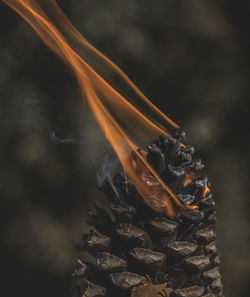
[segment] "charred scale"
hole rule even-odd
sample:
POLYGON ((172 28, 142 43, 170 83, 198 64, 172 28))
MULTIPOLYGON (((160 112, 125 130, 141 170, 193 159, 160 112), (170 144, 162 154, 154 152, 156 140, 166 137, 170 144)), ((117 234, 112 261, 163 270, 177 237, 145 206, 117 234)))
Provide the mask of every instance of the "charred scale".
MULTIPOLYGON (((223 297, 221 279, 219 271, 219 258, 216 246, 215 224, 216 220, 215 203, 211 194, 207 177, 200 173, 204 166, 201 160, 194 158, 194 147, 181 145, 183 134, 179 134, 176 138, 162 136, 148 146, 148 151, 145 156, 148 162, 166 184, 177 196, 183 207, 178 206, 173 202, 176 217, 169 217, 165 214, 155 212, 144 200, 130 181, 118 174, 104 184, 101 188, 106 194, 110 205, 110 212, 113 213, 113 218, 105 211, 95 206, 88 214, 89 218, 88 223, 93 227, 88 234, 84 234, 78 248, 89 252, 96 260, 96 264, 91 264, 79 259, 73 274, 79 281, 79 285, 75 287, 74 297, 99 297, 103 296, 118 297, 196 297, 203 296, 210 297, 223 297), (194 205, 198 208, 185 207, 194 205)), ((152 181, 154 176, 143 177, 152 181)))

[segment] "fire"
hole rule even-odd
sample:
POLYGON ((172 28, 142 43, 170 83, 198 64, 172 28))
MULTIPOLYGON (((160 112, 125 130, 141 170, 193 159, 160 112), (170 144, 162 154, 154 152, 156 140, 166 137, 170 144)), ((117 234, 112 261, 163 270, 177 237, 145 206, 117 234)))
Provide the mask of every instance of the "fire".
POLYGON ((186 173, 184 183, 184 187, 188 186, 196 177, 197 176, 193 173, 186 173))
POLYGON ((203 198, 205 198, 210 192, 210 191, 209 187, 205 187, 205 189, 203 193, 203 198))
POLYGON ((183 204, 147 162, 138 148, 137 142, 148 142, 159 134, 171 136, 171 132, 176 131, 179 127, 148 100, 119 67, 111 61, 90 44, 77 30, 67 18, 54 0, 47 1, 46 5, 50 15, 54 15, 52 21, 46 13, 34 0, 2 0, 9 6, 22 16, 33 28, 49 48, 65 61, 73 70, 79 83, 83 100, 87 101, 105 135, 122 163, 125 173, 131 180, 147 204, 159 213, 163 213, 172 217, 178 215, 174 206, 194 209, 198 207, 183 204), (109 77, 102 69, 108 69, 109 77))

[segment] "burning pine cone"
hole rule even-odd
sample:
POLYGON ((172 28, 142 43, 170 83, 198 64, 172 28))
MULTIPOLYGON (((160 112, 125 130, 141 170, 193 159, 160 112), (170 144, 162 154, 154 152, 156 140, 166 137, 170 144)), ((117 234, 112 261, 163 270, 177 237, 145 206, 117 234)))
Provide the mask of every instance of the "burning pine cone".
POLYGON ((175 206, 176 217, 171 217, 155 212, 139 194, 134 186, 121 173, 106 181, 102 188, 110 203, 110 214, 97 206, 92 210, 88 212, 89 219, 88 223, 93 227, 88 234, 84 234, 78 246, 79 250, 87 250, 96 260, 96 265, 79 259, 73 275, 81 281, 75 290, 74 297, 102 297, 106 296, 115 297, 195 297, 204 296, 208 297, 223 296, 221 278, 219 271, 219 259, 216 247, 215 221, 216 221, 215 203, 210 192, 207 177, 197 173, 203 166, 201 160, 192 158, 194 151, 193 147, 181 145, 180 136, 176 139, 162 136, 158 140, 149 145, 146 157, 149 164, 156 171, 166 184, 177 196, 183 207, 175 206), (196 204, 197 208, 185 207, 196 204))

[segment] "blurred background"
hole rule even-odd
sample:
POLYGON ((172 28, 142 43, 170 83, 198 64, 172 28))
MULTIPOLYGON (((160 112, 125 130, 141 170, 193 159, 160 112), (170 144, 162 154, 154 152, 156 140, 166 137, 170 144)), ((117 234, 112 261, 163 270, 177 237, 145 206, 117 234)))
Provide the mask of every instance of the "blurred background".
MULTIPOLYGON (((226 297, 248 297, 250 290, 250 241, 249 158, 250 141, 249 132, 250 58, 250 1, 214 0, 160 0, 156 1, 144 0, 96 0, 70 1, 62 0, 58 2, 73 23, 89 41, 119 65, 151 100, 155 104, 171 118, 185 129, 190 143, 196 146, 197 154, 203 158, 217 205, 217 223, 218 245, 221 254, 223 282, 226 297)), ((72 73, 42 42, 29 26, 18 16, 1 2, 0 7, 0 125, 1 142, 0 147, 1 247, 1 296, 69 296, 73 285, 71 274, 75 261, 81 256, 75 248, 85 228, 85 212, 97 198, 101 204, 103 198, 96 188, 96 170, 105 150, 104 138, 98 127, 89 114, 82 109, 79 89, 72 73), (67 138, 69 143, 57 144, 53 133, 56 129, 58 137, 67 138)))

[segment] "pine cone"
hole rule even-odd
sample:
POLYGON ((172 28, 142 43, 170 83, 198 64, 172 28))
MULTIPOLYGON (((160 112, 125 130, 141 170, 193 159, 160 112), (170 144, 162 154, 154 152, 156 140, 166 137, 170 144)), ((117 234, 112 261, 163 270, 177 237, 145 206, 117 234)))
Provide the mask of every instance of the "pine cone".
POLYGON ((79 250, 86 250, 96 258, 96 265, 79 260, 73 275, 79 279, 80 283, 75 288, 74 297, 100 297, 104 296, 117 297, 195 297, 204 296, 208 297, 223 296, 221 278, 219 271, 219 259, 216 247, 215 221, 216 221, 215 203, 210 192, 208 180, 206 176, 196 173, 204 167, 200 159, 193 159, 194 147, 181 145, 181 136, 176 139, 162 136, 157 140, 148 146, 147 161, 176 195, 184 206, 197 204, 198 208, 179 207, 175 206, 177 216, 172 218, 154 211, 139 194, 134 186, 120 174, 117 175, 103 185, 102 190, 106 193, 110 206, 110 213, 96 206, 88 214, 89 218, 88 223, 93 227, 88 234, 84 234, 78 246, 79 250))

